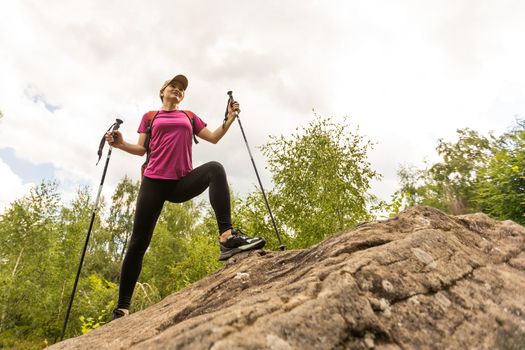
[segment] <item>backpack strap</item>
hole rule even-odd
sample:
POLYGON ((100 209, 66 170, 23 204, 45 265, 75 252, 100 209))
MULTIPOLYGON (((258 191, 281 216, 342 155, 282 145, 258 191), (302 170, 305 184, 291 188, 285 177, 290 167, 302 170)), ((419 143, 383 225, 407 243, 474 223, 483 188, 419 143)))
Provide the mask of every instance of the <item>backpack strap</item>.
POLYGON ((146 151, 148 155, 148 160, 149 158, 149 146, 151 138, 152 126, 154 120, 159 113, 159 111, 151 111, 147 113, 146 114, 147 118, 146 135, 146 139, 144 145, 146 149, 146 151))
POLYGON ((147 119, 146 138, 144 144, 145 149, 146 147, 146 159, 144 163, 142 164, 141 169, 141 174, 143 178, 144 173, 150 158, 150 149, 149 145, 150 145, 152 126, 153 122, 157 115, 158 115, 159 111, 150 111, 146 113, 147 119))
POLYGON ((188 110, 182 110, 182 111, 189 119, 191 123, 192 127, 193 138, 196 145, 197 144, 200 142, 196 139, 195 130, 195 121, 196 115, 192 112, 188 110))

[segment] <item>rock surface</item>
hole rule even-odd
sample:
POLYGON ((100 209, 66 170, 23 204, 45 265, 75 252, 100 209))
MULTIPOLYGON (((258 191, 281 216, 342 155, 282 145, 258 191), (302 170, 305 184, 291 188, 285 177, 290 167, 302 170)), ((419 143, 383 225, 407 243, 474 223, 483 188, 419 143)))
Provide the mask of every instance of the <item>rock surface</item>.
POLYGON ((450 216, 430 207, 414 207, 386 221, 366 223, 349 232, 338 234, 309 249, 280 252, 247 252, 233 258, 218 272, 142 311, 112 322, 82 336, 53 345, 51 349, 276 349, 525 349, 525 228, 509 221, 495 221, 482 214, 450 216))

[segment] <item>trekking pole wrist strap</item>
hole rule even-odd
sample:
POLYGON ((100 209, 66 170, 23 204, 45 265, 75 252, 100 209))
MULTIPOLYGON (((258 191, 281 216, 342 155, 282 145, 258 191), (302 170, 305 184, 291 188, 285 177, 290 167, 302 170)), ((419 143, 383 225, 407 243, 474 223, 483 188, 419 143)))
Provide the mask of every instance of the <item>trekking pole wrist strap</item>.
POLYGON ((232 91, 228 91, 229 98, 228 99, 226 108, 225 112, 225 116, 223 122, 223 129, 225 128, 226 124, 226 123, 228 119, 229 110, 228 110, 230 105, 233 101, 233 98, 232 91))

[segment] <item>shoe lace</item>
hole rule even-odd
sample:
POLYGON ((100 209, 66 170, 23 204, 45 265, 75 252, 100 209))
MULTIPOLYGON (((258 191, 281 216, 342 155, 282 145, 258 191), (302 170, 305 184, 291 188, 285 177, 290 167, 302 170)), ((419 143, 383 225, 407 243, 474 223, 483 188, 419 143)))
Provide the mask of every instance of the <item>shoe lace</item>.
POLYGON ((239 229, 232 229, 232 235, 233 235, 243 238, 250 238, 245 234, 239 229))

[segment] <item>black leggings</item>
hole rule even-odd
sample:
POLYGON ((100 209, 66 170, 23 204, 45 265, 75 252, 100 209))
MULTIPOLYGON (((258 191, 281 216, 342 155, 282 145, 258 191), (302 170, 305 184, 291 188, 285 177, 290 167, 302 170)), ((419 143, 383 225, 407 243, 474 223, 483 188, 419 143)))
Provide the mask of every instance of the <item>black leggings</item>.
POLYGON ((209 198, 216 217, 220 234, 232 228, 231 219, 230 196, 226 175, 223 167, 220 163, 212 161, 195 168, 183 178, 178 180, 161 180, 144 177, 138 195, 133 231, 123 263, 120 280, 118 307, 128 309, 130 305, 132 295, 142 267, 143 257, 150 243, 155 226, 165 201, 179 203, 187 201, 199 195, 209 187, 209 198))

